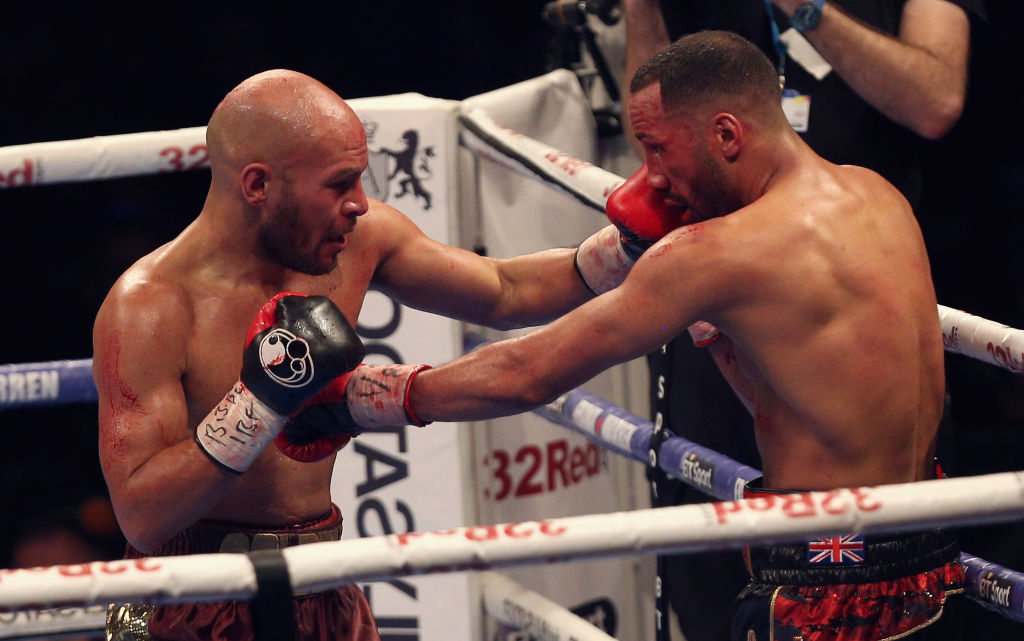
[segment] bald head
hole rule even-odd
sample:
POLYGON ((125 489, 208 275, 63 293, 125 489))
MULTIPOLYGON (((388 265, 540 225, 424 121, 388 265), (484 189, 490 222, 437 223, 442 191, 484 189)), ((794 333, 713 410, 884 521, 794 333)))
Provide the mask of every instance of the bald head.
POLYGON ((252 162, 263 162, 282 170, 318 144, 326 133, 356 139, 364 135, 359 119, 349 106, 332 90, 312 77, 289 70, 271 70, 250 77, 229 92, 213 112, 207 128, 207 143, 215 179, 223 172, 232 173, 252 162))

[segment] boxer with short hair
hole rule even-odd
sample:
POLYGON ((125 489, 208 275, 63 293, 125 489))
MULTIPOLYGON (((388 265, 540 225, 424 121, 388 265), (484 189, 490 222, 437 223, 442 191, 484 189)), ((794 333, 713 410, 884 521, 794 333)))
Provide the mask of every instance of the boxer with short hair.
MULTIPOLYGON (((920 481, 935 478, 934 450, 944 391, 942 336, 926 250, 910 205, 893 186, 867 168, 833 165, 814 153, 790 127, 781 109, 777 72, 767 58, 749 42, 729 32, 703 32, 682 38, 652 57, 633 78, 629 118, 645 153, 649 186, 698 222, 670 231, 640 257, 621 285, 525 337, 486 346, 452 362, 417 374, 402 402, 421 422, 482 419, 524 411, 552 400, 610 366, 650 353, 691 326, 695 340, 707 344, 721 370, 750 410, 764 471, 762 491, 826 490, 834 488, 920 481)), ((946 599, 962 591, 964 576, 955 543, 942 532, 857 539, 865 555, 820 555, 812 542, 751 552, 752 584, 744 593, 732 634, 737 641, 956 638, 956 621, 946 599)), ((373 411, 358 396, 347 395, 354 431, 371 424, 373 411)))
MULTIPOLYGON (((99 453, 115 513, 129 545, 128 556, 244 551, 340 537, 341 519, 329 496, 335 452, 349 441, 347 435, 312 433, 309 428, 323 424, 323 402, 333 400, 338 377, 358 365, 363 350, 351 329, 371 285, 412 307, 492 327, 504 328, 543 323, 593 297, 576 265, 608 285, 624 277, 623 244, 653 241, 642 208, 628 207, 630 220, 618 222, 627 232, 634 223, 642 232, 625 234, 611 225, 580 249, 554 249, 502 261, 432 241, 399 211, 365 196, 360 178, 369 161, 366 136, 358 117, 338 95, 315 79, 293 71, 275 70, 253 76, 228 93, 212 114, 207 130, 212 183, 201 213, 178 237, 136 262, 116 281, 98 313, 93 331, 94 375, 99 394, 99 453), (600 277, 614 262, 614 278, 600 277)), ((110 610, 108 634, 117 639, 248 639, 253 636, 245 603, 225 602, 162 607, 132 606, 110 610)), ((302 639, 379 639, 375 623, 360 589, 349 586, 296 598, 295 609, 302 639)), ((387 373, 407 383, 420 368, 391 368, 387 373)), ((405 420, 403 405, 391 416, 405 420)))

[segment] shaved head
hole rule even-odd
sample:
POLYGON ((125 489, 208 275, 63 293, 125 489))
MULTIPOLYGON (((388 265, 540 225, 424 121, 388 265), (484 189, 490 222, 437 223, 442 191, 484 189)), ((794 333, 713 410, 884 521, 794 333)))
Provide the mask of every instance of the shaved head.
POLYGON ((334 91, 312 77, 293 71, 277 69, 254 75, 230 91, 216 107, 208 123, 206 134, 211 170, 210 189, 200 217, 216 232, 234 238, 249 234, 256 254, 267 261, 303 274, 326 274, 337 266, 337 258, 355 224, 356 218, 368 211, 368 202, 361 186, 361 174, 366 169, 368 155, 365 131, 357 115, 334 91))
POLYGON ((359 119, 349 106, 332 90, 312 77, 297 72, 279 69, 267 71, 248 78, 227 94, 214 111, 207 127, 207 142, 214 179, 221 175, 236 172, 250 162, 263 162, 282 170, 324 142, 323 137, 328 134, 340 135, 349 140, 358 140, 365 136, 359 119))
POLYGON ((639 68, 631 82, 630 91, 634 93, 660 81, 660 95, 666 114, 681 110, 726 111, 756 116, 779 127, 789 126, 781 109, 781 89, 777 71, 767 57, 754 44, 735 33, 724 31, 703 31, 683 36, 657 53, 639 68))

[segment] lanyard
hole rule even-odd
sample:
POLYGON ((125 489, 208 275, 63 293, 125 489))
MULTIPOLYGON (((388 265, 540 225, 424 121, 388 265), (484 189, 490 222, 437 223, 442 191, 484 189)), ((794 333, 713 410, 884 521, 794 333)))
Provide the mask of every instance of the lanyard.
POLYGON ((772 41, 778 60, 777 65, 780 87, 784 88, 785 84, 785 71, 786 53, 787 49, 785 45, 781 40, 779 29, 774 17, 772 0, 763 0, 763 4, 765 9, 770 27, 772 41))

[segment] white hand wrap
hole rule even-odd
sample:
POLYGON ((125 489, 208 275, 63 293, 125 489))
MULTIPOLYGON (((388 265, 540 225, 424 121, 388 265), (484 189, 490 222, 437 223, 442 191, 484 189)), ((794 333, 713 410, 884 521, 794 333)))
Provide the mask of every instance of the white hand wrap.
POLYGON ((595 294, 600 294, 615 288, 625 280, 635 261, 627 255, 620 241, 620 231, 613 225, 609 225, 586 239, 581 243, 576 252, 575 259, 576 268, 587 287, 595 294))
POLYGON ((383 426, 397 426, 411 424, 419 426, 427 425, 416 417, 409 406, 408 395, 413 379, 419 372, 431 368, 427 365, 394 364, 396 365, 381 365, 361 366, 355 370, 346 388, 346 397, 349 411, 355 423, 364 428, 371 429, 383 426))
POLYGON ((688 331, 695 346, 702 347, 709 345, 717 340, 721 337, 720 333, 716 327, 710 323, 703 321, 697 321, 688 327, 688 331))
POLYGON ((245 472, 264 449, 282 430, 289 417, 277 413, 261 401, 239 381, 196 428, 195 439, 200 448, 217 464, 239 474, 245 472))

